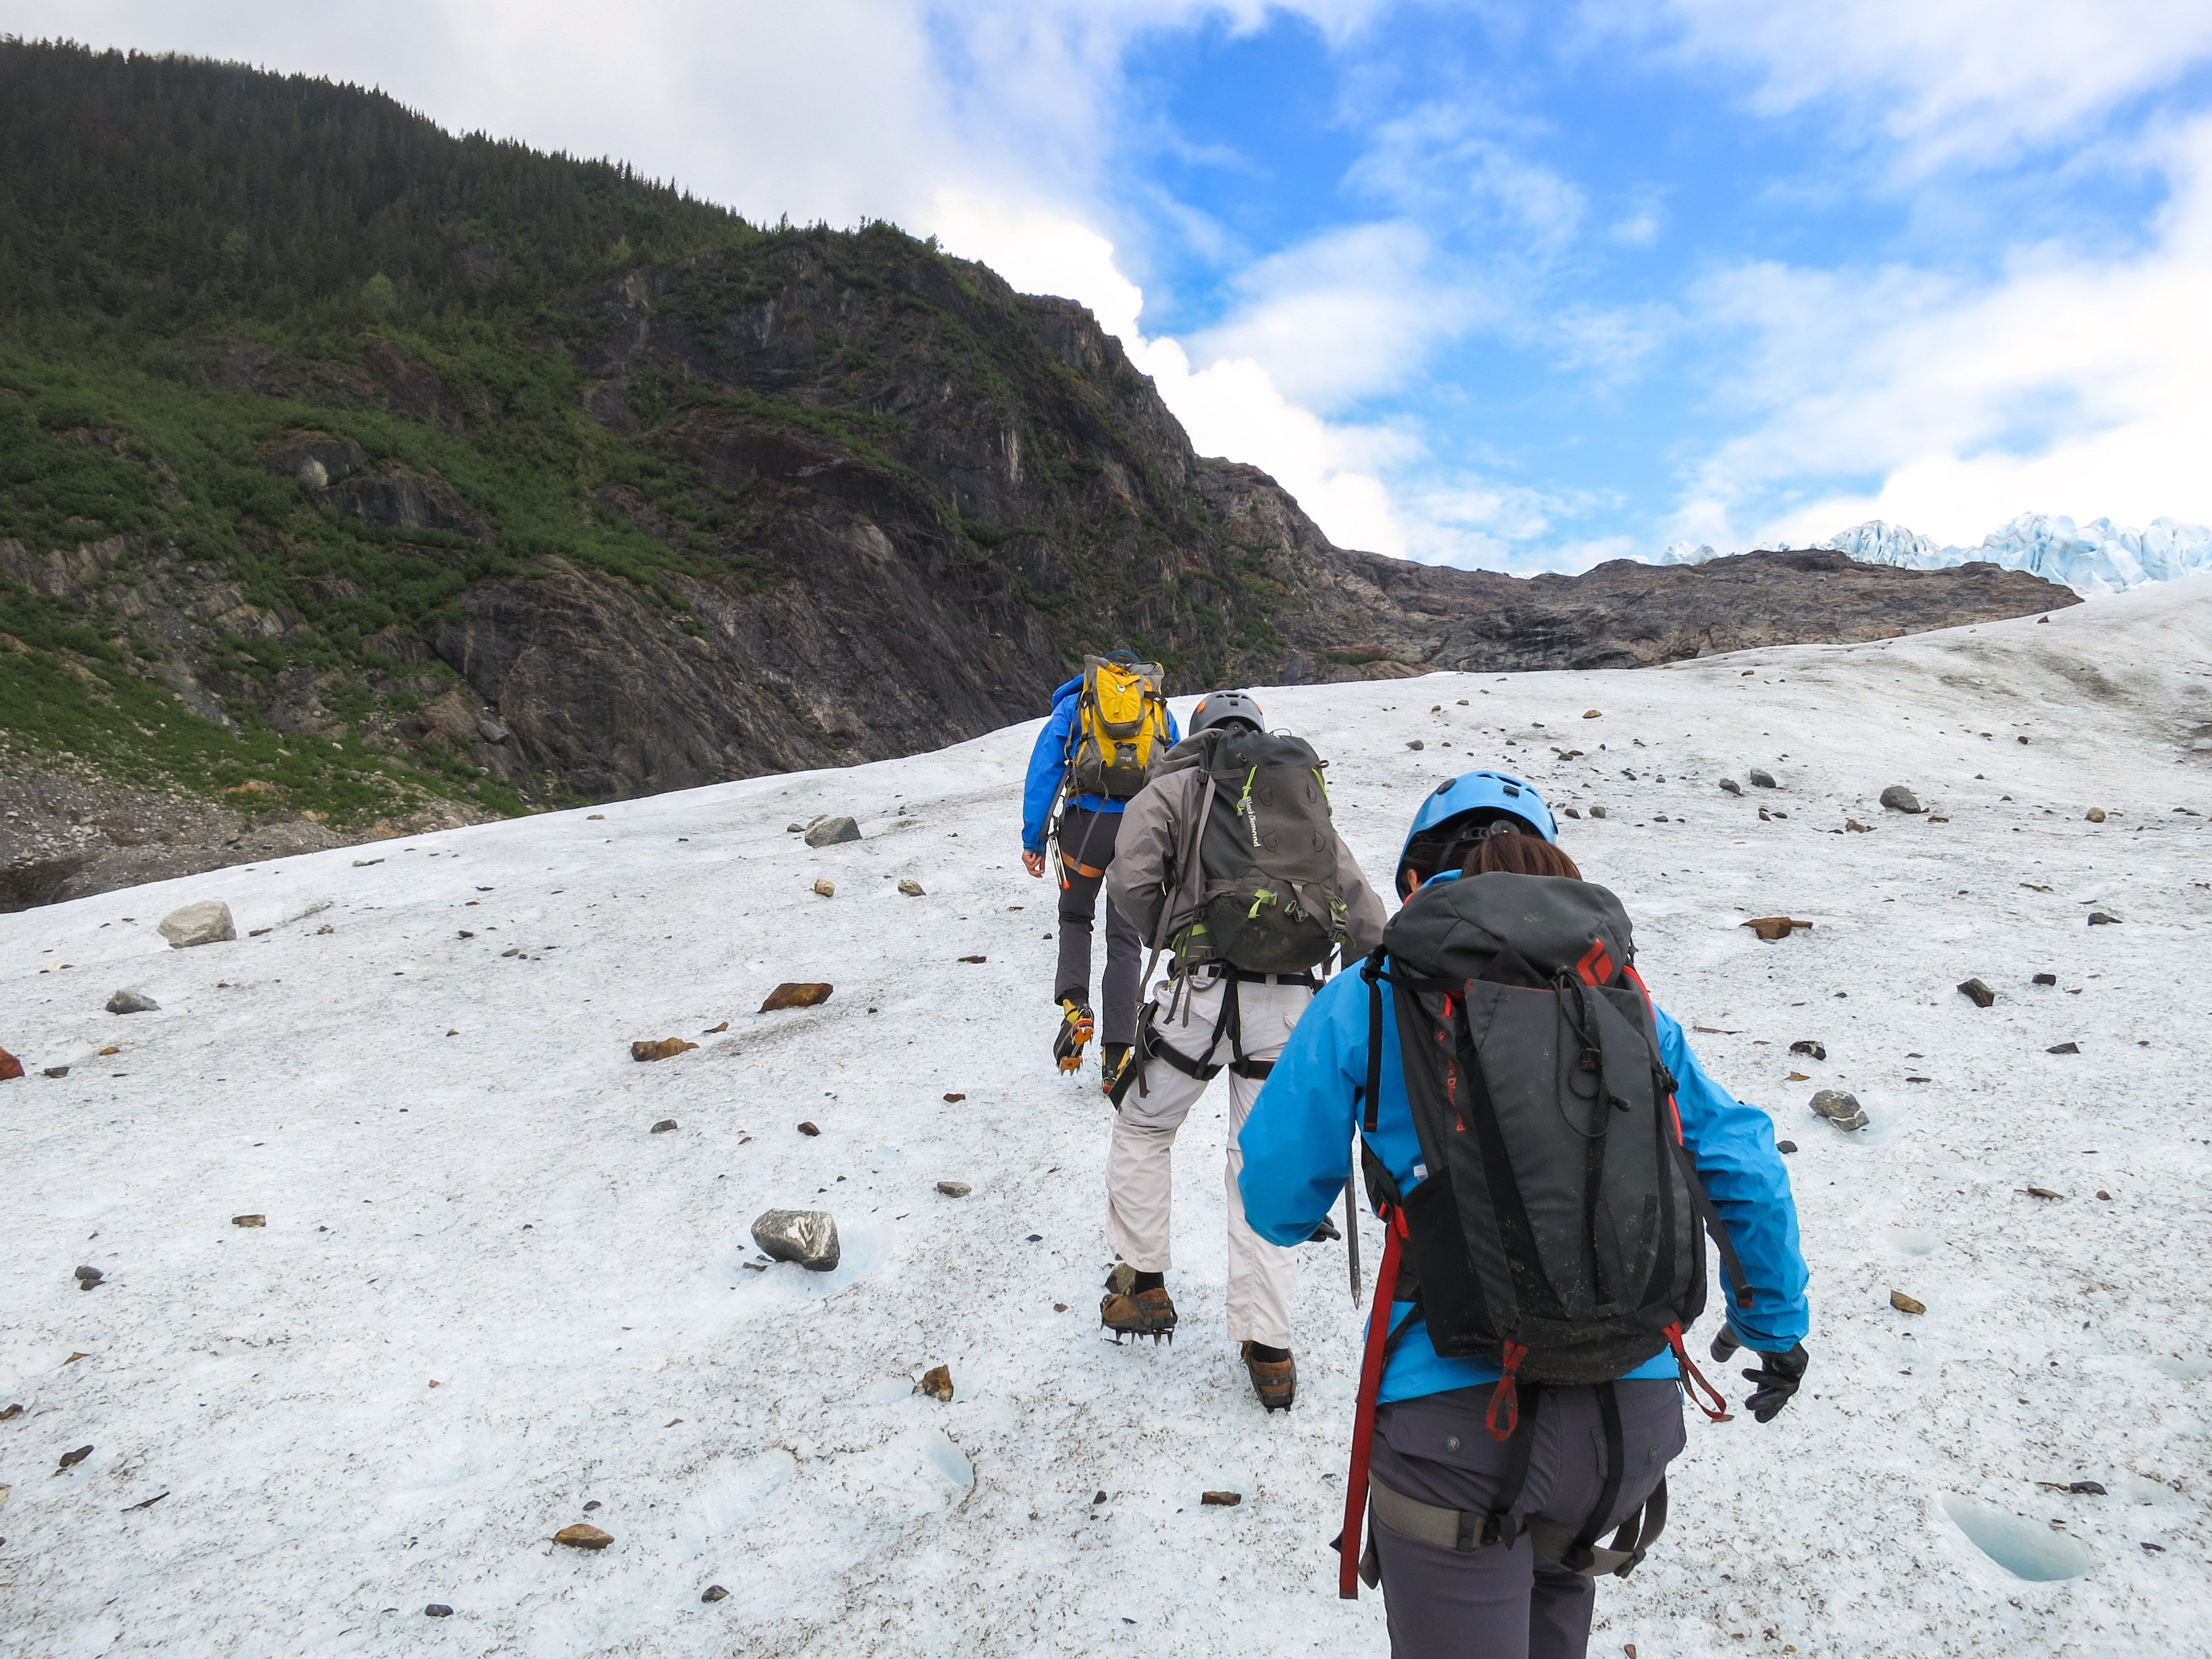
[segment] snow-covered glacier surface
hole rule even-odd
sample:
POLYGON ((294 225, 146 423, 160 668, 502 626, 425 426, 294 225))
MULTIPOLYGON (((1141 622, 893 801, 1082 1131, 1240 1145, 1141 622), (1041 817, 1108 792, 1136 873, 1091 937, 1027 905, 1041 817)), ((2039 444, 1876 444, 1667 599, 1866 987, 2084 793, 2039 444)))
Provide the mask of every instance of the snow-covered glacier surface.
MULTIPOLYGON (((2161 517, 2142 529, 2126 528, 2102 517, 2081 526, 2064 515, 2025 512, 1974 546, 1942 545, 1903 526, 1876 519, 1860 524, 1815 544, 1863 562, 1930 570, 1980 560, 2036 574, 2087 595, 2118 592, 2154 582, 2212 571, 2212 528, 2161 517)), ((1698 563, 1717 556, 1711 546, 1679 543, 1669 545, 1655 563, 1698 563)))
MULTIPOLYGON (((29 1073, 1 1085, 0 1420, 0 1659, 1378 1659, 1389 1648, 1382 1598, 1337 1600, 1335 1552, 1362 1338, 1341 1243, 1298 1250, 1296 1408, 1266 1413, 1225 1329, 1224 1089, 1194 1107, 1176 1146, 1174 1343, 1115 1346, 1099 1328, 1110 1106, 1051 1060, 1054 894, 1017 856, 1030 721, 932 755, 719 785, 237 867, 0 917, 0 1037, 29 1073), (769 1206, 831 1209, 845 1249, 834 1273, 754 1262, 749 1225, 769 1206), (226 901, 240 938, 173 951, 155 923, 196 900, 226 901), (852 814, 865 839, 812 849, 787 824, 852 814), (819 1006, 757 1012, 781 980, 834 983, 819 1006), (641 1065, 629 1043, 673 1036, 698 1048, 641 1065), (551 1541, 579 1521, 613 1535, 597 1553, 551 1541), (121 987, 160 1004, 127 1017, 102 1010, 121 987), (915 1388, 945 1364, 950 1401, 915 1388)), ((1633 915, 1642 968, 1712 1074, 1784 1138, 1813 1278, 1807 1386, 1775 1422, 1692 1420, 1666 1536, 1630 1580, 1601 1580, 1591 1653, 1700 1659, 2202 1659, 2212 1647, 2212 1178, 2202 960, 2212 920, 2212 575, 2022 618, 1859 645, 1796 645, 1654 667, 1255 689, 1267 712, 1328 756, 1335 820, 1370 878, 1389 872, 1416 804, 1459 769, 1503 764, 1557 805, 1572 856, 1633 915), (1809 1111, 1815 1090, 1852 1091, 1872 1122, 1847 1135, 1809 1111), (1814 926, 1770 944, 1741 924, 1783 911, 1814 926), (1894 782, 1931 810, 1885 811, 1894 782)))

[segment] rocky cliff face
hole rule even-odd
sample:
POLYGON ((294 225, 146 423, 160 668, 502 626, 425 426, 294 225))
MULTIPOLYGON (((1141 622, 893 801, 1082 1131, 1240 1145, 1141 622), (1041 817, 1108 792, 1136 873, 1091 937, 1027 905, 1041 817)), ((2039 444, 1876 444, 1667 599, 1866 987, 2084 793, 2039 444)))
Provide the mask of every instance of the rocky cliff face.
MULTIPOLYGON (((1127 644, 1170 664, 1172 690, 1474 670, 1638 665, 1747 646, 1881 636, 2075 603, 2062 587, 1984 565, 1930 572, 1860 565, 1834 553, 1763 553, 1670 568, 1617 562, 1582 575, 1527 578, 1430 568, 1334 548, 1274 482, 1252 467, 1198 457, 1153 390, 1086 311, 1066 301, 1016 295, 990 271, 884 228, 766 234, 747 247, 633 270, 551 312, 505 319, 507 357, 487 361, 434 334, 368 327, 343 354, 236 341, 206 344, 192 392, 246 435, 222 465, 123 424, 61 429, 51 441, 94 446, 150 476, 149 506, 129 533, 66 546, 0 541, 0 572, 106 647, 107 702, 152 684, 185 716, 271 742, 261 791, 228 760, 195 787, 224 804, 220 823, 159 805, 167 784, 145 775, 93 806, 49 807, 102 781, 59 765, 22 725, 0 766, 21 784, 0 841, 15 904, 102 889, 151 864, 89 842, 99 823, 176 841, 166 864, 269 855, 252 836, 279 821, 319 825, 308 838, 355 839, 562 800, 599 799, 914 752, 1035 715, 1085 651, 1127 644), (226 547, 185 519, 201 498, 245 500, 226 547)), ((57 661, 91 645, 37 646, 57 661)))
MULTIPOLYGON (((578 356, 591 377, 583 404, 610 428, 641 437, 738 507, 718 550, 760 573, 753 582, 671 578, 703 627, 679 636, 605 581, 569 569, 471 589, 463 624, 441 630, 434 647, 517 733, 521 751, 594 795, 679 787, 769 769, 877 757, 951 740, 1035 714, 1084 651, 1127 642, 1171 662, 1178 690, 1464 669, 1632 666, 1756 645, 1876 638, 2075 602, 2053 585, 1985 566, 1934 574, 1859 565, 1836 553, 1757 553, 1692 568, 1617 562, 1578 577, 1522 578, 1427 567, 1334 548, 1273 480, 1253 467, 1198 457, 1156 394, 1085 310, 1065 301, 1014 295, 987 270, 924 253, 855 266, 851 244, 828 238, 749 262, 723 256, 686 270, 639 271, 586 301, 607 333, 578 356), (852 422, 807 428, 803 413, 852 422)), ((607 505, 662 538, 682 530, 638 498, 610 492, 607 505)))

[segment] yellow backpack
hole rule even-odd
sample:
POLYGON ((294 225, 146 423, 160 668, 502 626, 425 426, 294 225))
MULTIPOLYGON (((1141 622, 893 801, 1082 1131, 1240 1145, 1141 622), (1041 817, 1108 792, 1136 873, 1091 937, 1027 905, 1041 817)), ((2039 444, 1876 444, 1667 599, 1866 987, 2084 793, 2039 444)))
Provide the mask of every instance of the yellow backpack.
POLYGON ((1120 664, 1097 656, 1086 656, 1068 765, 1068 789, 1071 795, 1094 794, 1122 800, 1134 795, 1146 785, 1158 755, 1166 748, 1168 712, 1163 689, 1164 669, 1158 664, 1120 664))

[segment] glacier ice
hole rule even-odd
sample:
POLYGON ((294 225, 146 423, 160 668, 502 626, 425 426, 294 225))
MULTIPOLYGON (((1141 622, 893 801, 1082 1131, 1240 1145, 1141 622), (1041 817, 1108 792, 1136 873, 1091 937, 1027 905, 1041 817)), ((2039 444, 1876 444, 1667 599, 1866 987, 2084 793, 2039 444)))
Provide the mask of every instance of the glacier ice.
MULTIPOLYGON (((2027 572, 2087 594, 2116 593, 2148 584, 2212 571, 2212 528, 2160 517, 2142 530, 2117 526, 2105 517, 2079 526, 2066 515, 2023 512, 1976 546, 1942 545, 1902 526, 1876 519, 1855 526, 1814 545, 1842 552, 1860 562, 1928 570, 1981 561, 2027 572)), ((1678 541, 1650 561, 1657 564, 1702 563, 1718 556, 1711 546, 1678 541)))

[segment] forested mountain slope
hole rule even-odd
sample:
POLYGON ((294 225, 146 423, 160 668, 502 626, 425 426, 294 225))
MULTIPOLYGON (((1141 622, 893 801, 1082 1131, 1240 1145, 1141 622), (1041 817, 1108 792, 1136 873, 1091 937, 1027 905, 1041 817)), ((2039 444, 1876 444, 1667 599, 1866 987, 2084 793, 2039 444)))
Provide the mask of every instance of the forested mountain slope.
POLYGON ((1633 665, 1771 641, 1868 638, 2071 603, 2065 590, 2008 572, 1901 572, 1802 554, 1524 580, 1425 568, 1335 549, 1264 473, 1198 456, 1152 388, 1080 306, 1030 295, 891 227, 765 229, 624 168, 446 132, 377 93, 213 63, 0 45, 0 908, 347 838, 923 750, 1028 715, 1087 649, 1125 642, 1169 664, 1176 689, 1473 668, 1633 665))

